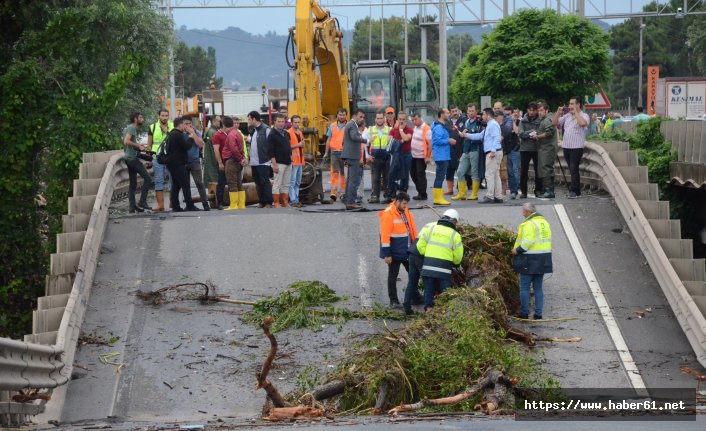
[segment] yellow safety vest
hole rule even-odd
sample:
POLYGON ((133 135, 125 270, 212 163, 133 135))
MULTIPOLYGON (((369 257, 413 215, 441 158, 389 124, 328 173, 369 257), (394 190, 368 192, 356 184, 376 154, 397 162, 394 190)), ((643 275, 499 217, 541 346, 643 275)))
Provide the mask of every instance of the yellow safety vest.
POLYGON ((165 140, 168 134, 174 127, 172 121, 168 121, 168 131, 165 135, 162 130, 159 121, 154 123, 150 126, 150 130, 152 133, 153 142, 151 151, 157 152, 161 143, 165 140))
POLYGON ((437 223, 432 224, 427 224, 420 233, 417 243, 417 249, 424 258, 422 269, 422 275, 440 278, 451 278, 453 265, 457 265, 461 263, 464 251, 461 236, 457 231, 450 227, 437 223))
POLYGON ((525 254, 544 254, 551 253, 552 247, 552 237, 550 225, 543 216, 535 212, 528 216, 518 229, 518 234, 515 242, 513 248, 521 247, 526 250, 525 254))
POLYGON ((385 126, 383 130, 384 135, 380 135, 377 126, 371 127, 370 138, 371 146, 373 150, 380 149, 386 150, 388 146, 389 134, 389 127, 385 126))

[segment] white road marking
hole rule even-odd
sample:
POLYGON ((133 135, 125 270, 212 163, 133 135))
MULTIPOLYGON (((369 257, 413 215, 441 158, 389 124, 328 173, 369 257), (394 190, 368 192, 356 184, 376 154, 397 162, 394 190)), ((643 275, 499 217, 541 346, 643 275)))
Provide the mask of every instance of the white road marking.
POLYGON ((363 254, 359 253, 358 256, 358 280, 361 291, 360 294, 361 306, 364 308, 372 308, 373 304, 373 301, 370 293, 370 289, 367 278, 366 263, 363 254))
POLYGON ((639 396, 649 396, 644 382, 641 376, 638 368, 633 359, 617 323, 615 319, 593 271, 586 255, 580 243, 567 213, 563 205, 557 203, 554 207, 561 222, 569 243, 578 262, 606 326, 631 384, 639 396))

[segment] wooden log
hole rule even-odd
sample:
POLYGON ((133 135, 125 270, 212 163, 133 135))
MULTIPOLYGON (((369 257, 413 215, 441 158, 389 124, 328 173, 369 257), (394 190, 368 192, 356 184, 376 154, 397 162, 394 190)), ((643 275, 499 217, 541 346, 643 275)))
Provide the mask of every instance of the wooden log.
POLYGON ((345 381, 341 380, 335 380, 318 387, 311 391, 311 394, 314 400, 319 401, 324 400, 343 393, 345 389, 346 385, 345 381))
POLYGON ((324 411, 320 409, 309 406, 297 406, 295 407, 276 407, 272 409, 264 419, 270 421, 294 420, 301 419, 310 419, 319 418, 324 415, 324 411))
POLYGON ((373 414, 378 415, 382 414, 383 409, 386 402, 389 385, 387 380, 383 380, 380 385, 375 405, 373 410, 373 414))

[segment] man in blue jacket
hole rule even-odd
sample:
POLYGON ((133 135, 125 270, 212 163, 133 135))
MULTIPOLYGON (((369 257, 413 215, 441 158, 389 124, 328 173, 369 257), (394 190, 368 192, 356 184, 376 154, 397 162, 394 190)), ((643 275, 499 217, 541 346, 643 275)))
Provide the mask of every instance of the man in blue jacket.
POLYGON ((434 205, 450 205, 450 202, 446 201, 443 196, 444 192, 443 187, 443 182, 446 177, 446 173, 451 159, 451 146, 456 144, 455 139, 451 138, 448 130, 446 126, 449 118, 449 109, 443 108, 438 112, 437 119, 433 124, 431 129, 432 135, 432 152, 436 168, 436 174, 433 186, 434 205))

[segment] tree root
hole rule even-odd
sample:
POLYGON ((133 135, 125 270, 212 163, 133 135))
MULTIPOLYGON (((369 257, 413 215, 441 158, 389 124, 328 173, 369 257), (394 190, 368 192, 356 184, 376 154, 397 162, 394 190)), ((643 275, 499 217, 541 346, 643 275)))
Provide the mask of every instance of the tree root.
POLYGON ((505 385, 514 385, 515 379, 507 379, 502 372, 494 370, 489 370, 483 378, 470 388, 465 391, 453 396, 449 397, 434 399, 423 399, 416 403, 410 404, 402 404, 389 410, 387 414, 396 415, 402 412, 415 411, 429 406, 453 405, 464 401, 474 396, 483 390, 496 386, 505 385))
POLYGON ((273 317, 267 316, 263 321, 261 327, 267 337, 270 341, 271 347, 260 372, 256 373, 257 384, 256 385, 256 389, 264 389, 271 400, 275 408, 281 408, 286 406, 284 399, 275 387, 266 379, 271 367, 278 348, 276 339, 270 330, 270 327, 273 322, 273 317))

